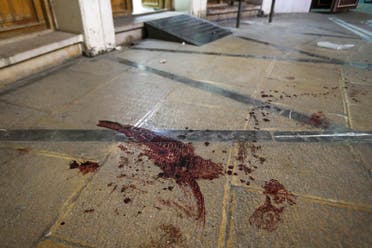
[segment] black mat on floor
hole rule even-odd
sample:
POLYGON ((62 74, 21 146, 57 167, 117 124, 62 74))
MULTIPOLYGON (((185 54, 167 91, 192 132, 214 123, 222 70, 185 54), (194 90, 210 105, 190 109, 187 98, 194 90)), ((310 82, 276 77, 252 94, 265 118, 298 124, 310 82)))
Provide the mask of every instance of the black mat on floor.
POLYGON ((150 21, 145 23, 146 36, 149 38, 178 42, 184 42, 195 45, 200 46, 216 40, 231 34, 232 32, 213 23, 205 20, 188 15, 179 15, 150 21))

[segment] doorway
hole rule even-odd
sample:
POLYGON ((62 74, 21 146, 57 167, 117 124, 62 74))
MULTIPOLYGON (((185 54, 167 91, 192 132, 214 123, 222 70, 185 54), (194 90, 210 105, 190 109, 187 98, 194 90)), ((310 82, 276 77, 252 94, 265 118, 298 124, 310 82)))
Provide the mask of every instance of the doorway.
POLYGON ((19 35, 44 30, 52 27, 52 17, 48 0, 1 0, 0 3, 0 39, 13 37, 19 35))
POLYGON ((356 8, 358 4, 359 0, 313 0, 312 2, 311 9, 314 10, 320 10, 318 9, 328 10, 331 12, 337 12, 354 8, 356 8))
POLYGON ((121 16, 136 15, 154 12, 156 11, 165 9, 170 10, 172 9, 172 0, 111 0, 113 14, 115 18, 116 17, 121 16))

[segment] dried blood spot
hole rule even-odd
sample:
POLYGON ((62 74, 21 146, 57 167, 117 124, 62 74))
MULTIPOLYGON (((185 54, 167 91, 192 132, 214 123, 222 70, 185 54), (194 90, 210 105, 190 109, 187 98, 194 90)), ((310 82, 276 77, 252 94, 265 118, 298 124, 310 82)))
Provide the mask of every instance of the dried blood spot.
POLYGON ((196 201, 198 212, 195 219, 205 223, 205 211, 204 198, 196 179, 215 179, 223 175, 223 169, 222 165, 205 159, 200 156, 195 154, 195 148, 190 144, 185 144, 177 140, 163 136, 149 130, 129 125, 121 125, 121 124, 109 121, 99 121, 98 126, 112 129, 124 134, 131 141, 136 142, 140 145, 146 148, 142 155, 147 156, 157 166, 162 170, 158 177, 174 179, 177 184, 184 189, 190 189, 196 201))
POLYGON ((246 175, 252 172, 252 171, 253 170, 244 164, 240 164, 239 163, 238 168, 240 171, 244 171, 244 172, 246 175))
POLYGON ((262 193, 266 195, 265 203, 257 208, 254 212, 249 219, 250 224, 254 225, 258 228, 263 229, 269 231, 273 231, 277 229, 279 223, 282 221, 280 216, 286 207, 286 202, 290 205, 294 205, 296 197, 291 193, 286 190, 284 186, 275 179, 271 179, 270 181, 266 182, 263 187, 265 191, 262 193))
POLYGON ((256 209, 249 219, 250 224, 252 225, 254 224, 257 228, 264 229, 268 231, 273 231, 277 229, 278 225, 278 224, 281 220, 280 215, 283 212, 284 208, 278 208, 272 205, 270 197, 266 196, 265 204, 261 206, 256 209))
POLYGON ((278 204, 282 203, 286 201, 291 205, 295 205, 295 197, 292 193, 288 192, 282 184, 278 181, 274 179, 269 180, 271 181, 265 182, 265 183, 264 187, 263 185, 264 190, 264 194, 273 196, 273 198, 274 202, 278 204))
POLYGON ((70 169, 76 169, 78 168, 83 175, 84 175, 90 172, 94 172, 99 168, 99 164, 98 163, 89 161, 81 162, 80 163, 74 160, 70 162, 70 169))
POLYGON ((131 199, 127 197, 125 198, 123 199, 125 200, 123 200, 125 204, 127 204, 131 202, 131 199))
POLYGON ((204 146, 209 146, 211 144, 208 142, 203 143, 206 145, 204 146))
POLYGON ((323 128, 328 128, 330 124, 328 119, 326 117, 324 113, 320 111, 321 112, 313 113, 311 116, 309 122, 312 125, 316 127, 323 128))
POLYGON ((293 76, 289 76, 285 77, 287 80, 295 80, 295 77, 293 76))
POLYGON ((155 248, 161 248, 170 247, 168 248, 177 247, 184 247, 182 248, 188 247, 186 244, 186 239, 179 228, 171 224, 162 224, 156 229, 161 231, 156 239, 152 238, 150 242, 147 244, 141 245, 140 248, 150 247, 155 248))
POLYGON ((91 213, 95 211, 95 209, 88 209, 84 210, 84 213, 91 213))

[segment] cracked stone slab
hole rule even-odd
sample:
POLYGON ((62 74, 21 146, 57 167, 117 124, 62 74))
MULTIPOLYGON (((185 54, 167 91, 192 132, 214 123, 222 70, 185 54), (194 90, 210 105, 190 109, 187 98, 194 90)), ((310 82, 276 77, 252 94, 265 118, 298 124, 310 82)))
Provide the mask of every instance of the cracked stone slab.
MULTIPOLYGON (((265 196, 258 192, 250 192, 240 188, 234 190, 235 201, 234 204, 235 211, 230 219, 232 220, 229 241, 232 247, 370 247, 372 243, 372 239, 370 233, 371 229, 372 217, 371 212, 355 211, 345 208, 339 208, 315 203, 298 197, 295 205, 286 207, 281 215, 281 222, 279 222, 277 229, 271 232, 266 230, 257 228, 255 225, 251 225, 249 220, 251 216, 257 208, 265 202, 265 196)), ((292 187, 287 188, 290 192, 292 187)))
POLYGON ((33 247, 47 232, 49 228, 63 211, 65 204, 75 192, 82 188, 88 176, 83 176, 75 170, 70 170, 68 162, 64 159, 39 156, 29 153, 25 150, 17 151, 18 155, 6 162, 1 164, 0 191, 0 195, 2 202, 0 209, 0 217, 2 221, 0 228, 0 242, 3 247, 33 247))
MULTIPOLYGON (((52 237, 87 246, 104 247, 152 247, 156 242, 166 246, 168 241, 162 239, 164 226, 170 226, 180 231, 180 240, 179 247, 216 247, 221 218, 224 181, 224 176, 213 180, 197 180, 205 199, 206 217, 205 224, 195 218, 196 204, 191 191, 176 184, 174 180, 159 178, 160 169, 145 157, 137 157, 142 150, 137 146, 124 144, 132 154, 127 154, 118 150, 113 153, 91 182, 84 190, 68 212, 64 214, 52 228, 52 237)), ((207 146, 202 143, 194 143, 197 154, 203 154, 204 158, 223 164, 227 159, 226 144, 221 143, 211 144, 207 146)))
MULTIPOLYGON (((238 173, 233 178, 233 184, 238 186, 244 185, 240 180, 248 181, 250 176, 256 180, 250 180, 251 185, 259 187, 266 181, 272 179, 276 179, 286 184, 296 193, 317 196, 338 201, 353 202, 362 206, 372 204, 372 198, 369 192, 372 185, 369 172, 358 154, 353 153, 347 144, 335 143, 288 143, 284 142, 274 143, 256 143, 256 146, 261 146, 258 152, 254 154, 247 148, 247 158, 243 164, 250 166, 253 170, 250 174, 246 175, 238 169, 239 161, 235 161, 235 166, 233 172, 238 173), (265 159, 262 164, 252 156, 259 156, 265 159), (253 166, 258 167, 255 170, 253 166)), ((237 157, 237 149, 235 149, 235 157, 237 157)), ((370 145, 364 148, 370 150, 370 145)))

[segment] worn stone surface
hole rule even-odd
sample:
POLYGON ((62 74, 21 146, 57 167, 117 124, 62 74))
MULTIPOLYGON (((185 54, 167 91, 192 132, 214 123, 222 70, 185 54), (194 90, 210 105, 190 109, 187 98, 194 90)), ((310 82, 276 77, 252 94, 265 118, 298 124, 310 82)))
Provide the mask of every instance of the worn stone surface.
MULTIPOLYGON (((133 145, 126 145, 135 155, 127 155, 119 150, 112 155, 105 165, 82 193, 70 211, 66 212, 52 228, 53 236, 88 246, 107 247, 115 247, 119 246, 126 247, 152 247, 152 241, 156 242, 161 229, 160 225, 172 225, 180 229, 184 239, 183 243, 189 247, 213 247, 217 245, 220 217, 222 211, 220 203, 223 197, 223 188, 224 182, 223 177, 212 181, 198 180, 205 199, 206 215, 205 225, 199 220, 195 220, 193 216, 189 216, 181 209, 191 207, 191 212, 195 211, 195 202, 190 190, 178 186, 174 180, 157 178, 161 170, 146 159, 138 163, 138 148, 133 145), (127 163, 123 168, 119 168, 121 156, 126 157, 127 163), (178 205, 167 205, 166 201, 174 202, 178 205), (167 187, 172 187, 171 191, 167 187)), ((214 162, 223 162, 227 155, 221 152, 225 145, 219 144, 206 148, 201 143, 195 151, 204 154, 204 158, 213 157, 214 162), (216 151, 213 155, 211 148, 216 151)))
POLYGON ((38 244, 37 248, 72 248, 72 246, 66 245, 59 243, 58 243, 48 240, 44 241, 42 241, 42 242, 38 244))
MULTIPOLYGON (((235 200, 234 204, 236 210, 232 217, 234 221, 230 233, 232 234, 230 241, 233 247, 245 247, 249 246, 262 247, 365 247, 369 247, 372 242, 371 236, 367 233, 371 228, 371 214, 363 211, 354 211, 347 208, 337 207, 331 207, 324 204, 314 203, 299 196, 295 205, 286 207, 281 216, 281 221, 275 231, 270 232, 266 230, 259 229, 255 226, 250 224, 249 219, 254 212, 256 208, 263 204, 266 197, 258 192, 248 192, 241 189, 234 190, 235 200)), ((286 188, 291 191, 291 187, 286 188)))
POLYGON ((71 197, 84 186, 87 177, 80 174, 75 170, 69 170, 68 160, 41 156, 37 156, 30 154, 26 151, 18 151, 17 157, 1 164, 2 170, 0 180, 1 188, 0 193, 2 201, 1 207, 1 218, 3 222, 0 232, 1 242, 4 247, 33 247, 40 238, 47 233, 49 228, 63 211, 71 197))
MULTIPOLYGON (((0 226, 0 243, 5 247, 222 247, 371 247, 371 157, 372 151, 370 135, 371 129, 371 71, 361 68, 371 61, 371 45, 339 26, 328 20, 329 14, 308 14, 276 15, 273 23, 268 24, 266 19, 256 18, 245 23, 232 35, 200 47, 153 40, 145 40, 132 47, 94 58, 81 58, 48 74, 15 85, 0 93, 0 133, 5 142, 0 143, 0 196, 2 200, 0 216, 4 223, 0 226), (120 134, 95 126, 99 120, 108 120, 150 129, 175 130, 177 140, 188 140, 181 132, 189 133, 197 155, 223 165, 223 175, 213 180, 196 180, 205 199, 206 221, 195 220, 198 209, 195 198, 190 188, 178 185, 174 179, 164 179, 159 168, 147 158, 137 156, 145 150, 139 144, 123 142, 129 154, 118 149, 120 134), (249 219, 258 207, 265 203, 262 185, 270 179, 276 179, 289 191, 297 196, 295 206, 286 205, 276 229, 272 233, 250 224, 249 219), (95 173, 83 175, 77 170, 69 170, 70 160, 98 162, 101 166, 95 173), (354 43, 354 49, 341 51, 319 48, 315 42, 326 39, 338 43, 354 43), (123 58, 165 72, 162 77, 159 72, 127 65, 123 58), (305 119, 317 112, 323 112, 327 120, 320 124, 316 116, 312 119, 305 119), (270 103, 285 111, 282 116, 267 108, 270 103), (248 135, 253 143, 240 143, 240 135, 248 135), (237 37, 242 36, 271 43, 264 44, 237 37), (321 60, 318 55, 334 58, 329 64, 321 60), (39 137, 47 137, 48 141, 29 142, 39 137), (232 131, 222 137, 218 137, 223 130, 232 131), (177 50, 199 52, 204 54, 177 52, 177 50), (14 140, 3 137, 11 133, 14 140), (244 148, 239 154, 239 146, 243 144, 244 148), (327 121, 338 126, 327 126, 327 121)), ((337 15, 363 28, 366 16, 348 12, 337 15)), ((232 27, 234 23, 224 22, 232 27)))
MULTIPOLYGON (((349 146, 341 144, 322 144, 270 143, 259 144, 262 148, 257 154, 266 159, 262 165, 254 159, 249 151, 247 160, 251 160, 258 168, 250 174, 256 180, 250 183, 259 187, 272 178, 278 180, 286 185, 296 193, 310 195, 369 206, 372 202, 372 198, 369 194, 365 194, 368 189, 372 187, 372 183, 367 171, 363 165, 367 162, 361 161, 361 157, 351 151, 349 146)), ((238 173, 242 176, 235 177, 233 183, 237 185, 241 185, 238 179, 244 179, 247 177, 242 173, 238 173)))

